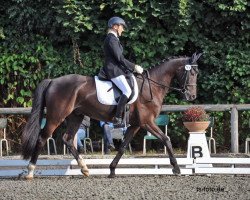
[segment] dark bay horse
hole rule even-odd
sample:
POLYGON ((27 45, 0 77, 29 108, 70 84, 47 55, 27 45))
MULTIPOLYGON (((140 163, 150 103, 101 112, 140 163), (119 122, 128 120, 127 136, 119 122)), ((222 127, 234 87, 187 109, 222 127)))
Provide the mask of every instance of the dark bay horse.
MULTIPOLYGON (((38 86, 33 97, 33 102, 31 114, 22 134, 22 154, 24 159, 31 159, 28 168, 28 172, 27 179, 32 179, 38 156, 48 137, 52 136, 55 129, 66 119, 67 121, 67 128, 62 140, 73 155, 82 171, 83 175, 88 176, 89 171, 83 159, 78 153, 73 144, 73 140, 75 135, 84 116, 85 115, 97 120, 104 121, 112 121, 117 106, 104 105, 98 102, 94 78, 91 77, 72 74, 53 79, 44 79, 38 86), (42 130, 40 125, 43 117, 43 111, 46 106, 46 116, 47 122, 45 126, 42 130)), ((130 125, 127 129, 124 140, 116 156, 110 165, 110 173, 109 177, 115 177, 115 169, 127 146, 139 129, 142 128, 150 132, 155 136, 166 146, 174 174, 179 174, 180 170, 173 152, 172 146, 170 141, 155 123, 155 118, 160 114, 163 99, 167 92, 171 89, 170 84, 175 76, 176 77, 181 89, 173 88, 183 93, 187 100, 192 100, 196 98, 196 85, 198 70, 197 61, 201 55, 196 53, 191 57, 181 57, 164 60, 158 65, 148 70, 148 76, 144 75, 137 78, 138 85, 140 93, 137 100, 130 106, 130 110, 129 117, 130 125)))

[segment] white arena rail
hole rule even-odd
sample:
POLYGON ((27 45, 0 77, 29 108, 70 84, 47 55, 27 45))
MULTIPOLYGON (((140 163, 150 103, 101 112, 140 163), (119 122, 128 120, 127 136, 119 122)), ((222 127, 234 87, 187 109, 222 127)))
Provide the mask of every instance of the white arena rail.
POLYGON ((194 159, 194 165, 197 164, 213 164, 213 167, 195 167, 194 169, 194 173, 197 174, 250 174, 250 158, 221 158, 218 157, 214 158, 198 158, 194 159), (226 164, 227 166, 227 167, 225 166, 226 164))
MULTIPOLYGON (((127 159, 121 159, 116 169, 116 174, 119 175, 150 175, 165 174, 172 175, 172 167, 168 158, 129 158, 127 159)), ((78 167, 76 160, 38 160, 37 165, 35 172, 35 176, 52 176, 75 175, 83 175, 78 167)), ((20 160, 0 160, 0 177, 19 177, 27 174, 27 169, 28 161, 20 160)), ((110 173, 109 166, 113 159, 84 159, 89 168, 90 175, 107 175, 110 173)), ((193 164, 193 159, 183 158, 177 158, 177 161, 180 166, 181 170, 181 174, 185 175, 189 175, 193 174, 192 169, 186 169, 185 166, 188 165, 193 164)))
MULTIPOLYGON (((217 158, 198 158, 194 159, 190 158, 177 158, 177 161, 180 166, 182 175, 207 174, 243 174, 250 175, 250 158, 217 158), (198 166, 201 164, 212 164, 214 167, 204 167, 198 166)), ((125 158, 120 160, 116 170, 116 175, 172 175, 172 167, 170 164, 169 158, 125 158)), ((37 165, 35 172, 35 176, 53 176, 76 175, 82 175, 82 174, 77 164, 76 160, 68 159, 63 160, 38 160, 37 165)), ((28 161, 20 160, 15 160, 5 159, 0 161, 0 177, 20 177, 27 174, 27 169, 28 161)), ((85 159, 85 161, 88 166, 90 171, 90 175, 107 175, 110 173, 109 166, 113 159, 85 159)))

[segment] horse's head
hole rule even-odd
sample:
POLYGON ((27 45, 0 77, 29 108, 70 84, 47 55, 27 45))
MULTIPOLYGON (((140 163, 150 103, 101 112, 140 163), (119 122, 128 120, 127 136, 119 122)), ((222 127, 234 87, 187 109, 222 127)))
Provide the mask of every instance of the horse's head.
POLYGON ((178 68, 177 73, 177 77, 179 84, 181 88, 181 92, 184 98, 189 101, 196 99, 197 95, 197 82, 198 68, 197 61, 202 54, 201 53, 199 54, 194 53, 191 58, 188 58, 185 62, 184 60, 184 65, 178 68))

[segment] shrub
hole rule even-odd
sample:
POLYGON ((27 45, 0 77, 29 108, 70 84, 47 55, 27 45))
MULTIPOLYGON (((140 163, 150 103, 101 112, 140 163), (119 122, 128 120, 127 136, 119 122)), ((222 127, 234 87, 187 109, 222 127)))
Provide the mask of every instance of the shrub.
POLYGON ((201 121, 209 121, 209 116, 204 109, 204 108, 197 106, 195 106, 190 108, 185 111, 182 117, 184 122, 188 122, 201 121))

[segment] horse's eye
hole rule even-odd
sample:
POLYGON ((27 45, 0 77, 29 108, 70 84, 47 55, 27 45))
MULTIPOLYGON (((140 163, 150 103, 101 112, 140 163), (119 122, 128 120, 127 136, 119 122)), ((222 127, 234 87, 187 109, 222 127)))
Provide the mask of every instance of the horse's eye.
POLYGON ((200 73, 199 72, 198 67, 194 66, 193 66, 191 71, 192 75, 200 73))

